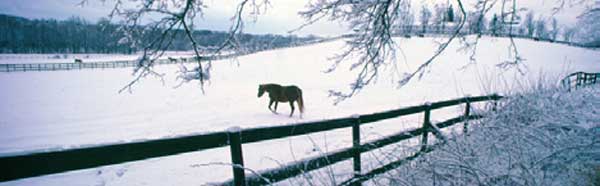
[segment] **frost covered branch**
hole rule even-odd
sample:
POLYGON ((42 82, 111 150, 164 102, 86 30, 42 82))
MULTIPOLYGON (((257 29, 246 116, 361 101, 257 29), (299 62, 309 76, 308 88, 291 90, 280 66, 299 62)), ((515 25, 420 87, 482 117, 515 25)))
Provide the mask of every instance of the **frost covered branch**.
MULTIPOLYGON (((336 104, 359 93, 363 88, 376 81, 383 67, 393 64, 396 73, 396 52, 400 49, 394 39, 398 34, 396 30, 403 26, 412 25, 415 19, 411 11, 411 3, 407 0, 321 0, 309 2, 305 10, 298 13, 306 20, 295 31, 323 19, 346 23, 352 32, 347 40, 344 50, 332 58, 333 64, 326 72, 333 72, 343 63, 352 60, 349 70, 356 72, 356 77, 351 83, 348 91, 329 90, 329 94, 333 97, 336 104)), ((177 34, 184 34, 193 47, 198 68, 197 76, 202 88, 206 79, 205 75, 210 75, 211 63, 200 55, 203 49, 198 47, 198 41, 193 38, 195 17, 201 17, 206 7, 205 0, 115 0, 115 5, 109 17, 120 18, 122 30, 126 36, 121 42, 129 43, 134 47, 143 47, 143 55, 134 71, 136 78, 121 90, 130 90, 133 85, 143 77, 150 76, 162 77, 162 74, 153 71, 154 64, 170 45, 177 34), (127 8, 131 3, 134 8, 127 8), (150 19, 158 16, 158 20, 150 19)), ((432 25, 445 28, 444 22, 457 22, 452 33, 444 42, 440 42, 437 49, 415 69, 404 74, 397 83, 399 88, 416 78, 421 78, 427 70, 454 40, 461 39, 462 50, 471 50, 471 62, 475 62, 475 54, 479 37, 483 34, 486 24, 485 16, 496 7, 501 6, 499 14, 499 28, 507 30, 510 40, 509 59, 497 66, 504 68, 522 65, 523 60, 513 38, 518 29, 513 27, 520 19, 519 13, 524 11, 516 0, 476 0, 473 4, 463 5, 463 0, 456 0, 451 3, 458 6, 457 20, 446 20, 446 15, 442 15, 445 6, 436 6, 432 25), (475 33, 479 36, 472 42, 466 40, 463 33, 475 33)), ((271 5, 269 0, 240 0, 231 19, 232 23, 228 35, 222 44, 218 46, 216 51, 211 51, 212 57, 224 50, 241 50, 238 37, 243 31, 245 15, 257 16, 271 5)), ((587 0, 555 0, 555 7, 557 11, 568 5, 591 1, 587 0)), ((421 19, 424 33, 433 12, 427 10, 422 12, 421 19)), ((599 12, 597 7, 591 7, 582 17, 592 18, 599 12)), ((590 27, 589 32, 594 32, 594 27, 590 27)), ((525 72, 518 67, 520 72, 525 72)))
MULTIPOLYGON (((377 79, 381 67, 396 63, 395 54, 397 47, 393 39, 395 29, 406 21, 413 21, 412 15, 400 14, 411 8, 409 1, 395 0, 383 0, 363 1, 341 0, 332 0, 328 1, 318 1, 309 5, 307 10, 299 13, 310 23, 327 17, 332 21, 348 22, 350 27, 353 31, 352 38, 347 41, 346 49, 341 53, 333 57, 334 63, 326 72, 331 72, 337 69, 341 63, 353 57, 359 57, 351 66, 350 70, 357 70, 357 76, 350 85, 350 92, 345 92, 334 90, 329 91, 330 96, 335 97, 334 103, 336 104, 355 95, 366 86, 373 82, 377 79)), ((417 76, 422 77, 425 71, 426 67, 430 66, 435 60, 450 44, 455 39, 460 36, 463 27, 467 18, 467 14, 461 0, 457 1, 462 18, 459 22, 453 33, 446 42, 440 43, 439 47, 430 58, 425 61, 415 70, 410 73, 405 74, 398 83, 399 88, 404 85, 417 76)), ((483 6, 479 6, 481 12, 489 11, 490 6, 484 6, 491 0, 482 0, 477 4, 483 4, 483 6)), ((429 18, 426 16, 424 24, 427 24, 429 18)), ((483 13, 479 15, 483 17, 483 13)))
POLYGON ((399 14, 401 8, 406 8, 407 4, 402 1, 392 0, 382 1, 362 1, 337 0, 333 1, 318 1, 309 5, 308 10, 299 13, 310 23, 328 16, 332 20, 343 22, 349 22, 351 27, 354 31, 355 36, 351 40, 347 42, 347 49, 343 52, 333 58, 334 64, 327 72, 333 71, 338 65, 354 55, 359 55, 358 61, 351 65, 350 70, 359 70, 357 78, 351 85, 351 93, 344 93, 336 91, 330 91, 330 95, 336 97, 338 102, 354 95, 365 86, 374 81, 378 74, 379 68, 393 58, 395 49, 393 40, 392 39, 393 23, 400 19, 399 14))
MULTIPOLYGON (((114 0, 114 6, 108 16, 111 20, 116 20, 120 22, 120 27, 118 31, 123 32, 125 36, 120 41, 120 43, 129 43, 131 48, 141 48, 143 52, 133 72, 135 78, 122 88, 119 92, 130 91, 133 86, 143 78, 149 76, 155 76, 162 79, 163 74, 154 71, 153 68, 157 60, 161 58, 167 49, 172 46, 174 40, 178 34, 183 34, 191 44, 195 55, 194 59, 197 63, 196 76, 200 82, 202 91, 204 92, 204 82, 206 81, 211 69, 211 62, 200 55, 204 49, 199 47, 198 41, 194 36, 194 23, 197 17, 202 17, 207 7, 204 0, 114 0)), ((260 14, 260 9, 265 8, 269 4, 269 0, 243 0, 239 4, 234 14, 231 19, 232 25, 230 28, 228 37, 217 50, 211 51, 213 56, 219 54, 222 50, 236 49, 240 48, 236 38, 243 32, 243 18, 246 13, 244 10, 248 8, 252 9, 251 15, 256 15, 260 14)), ((80 4, 84 6, 88 0, 83 0, 80 4)), ((100 0, 105 2, 108 0, 100 0)))
POLYGON ((589 89, 571 93, 566 93, 558 89, 532 89, 536 91, 510 96, 497 113, 487 113, 485 118, 470 131, 468 136, 456 136, 452 138, 444 145, 426 155, 415 164, 403 166, 395 177, 389 178, 382 178, 378 181, 390 181, 407 183, 407 185, 591 185, 593 180, 582 179, 600 163, 597 157, 600 153, 600 140, 599 133, 600 125, 595 121, 599 118, 596 113, 600 108, 596 105, 600 100, 597 94, 599 89, 589 89))

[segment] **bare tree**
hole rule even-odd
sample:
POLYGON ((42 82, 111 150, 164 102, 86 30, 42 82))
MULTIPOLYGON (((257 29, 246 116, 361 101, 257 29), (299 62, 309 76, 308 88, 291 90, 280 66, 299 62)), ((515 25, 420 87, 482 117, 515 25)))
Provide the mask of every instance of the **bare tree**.
POLYGON ((587 11, 578 17, 579 19, 577 25, 579 29, 578 34, 578 40, 594 47, 600 47, 600 20, 600 5, 600 1, 596 1, 596 3, 590 6, 587 11))
POLYGON ((487 21, 484 14, 479 11, 474 11, 476 12, 470 12, 467 20, 468 22, 468 26, 469 30, 473 33, 479 34, 479 35, 484 33, 487 29, 486 24, 487 21))
POLYGON ((421 9, 420 16, 420 22, 423 29, 422 32, 426 33, 426 27, 429 26, 429 22, 432 16, 432 13, 426 5, 423 5, 421 9))
POLYGON ((527 36, 532 37, 533 37, 534 32, 535 30, 534 15, 533 11, 529 11, 526 15, 523 25, 525 28, 527 32, 527 36))
POLYGON ((564 29, 563 27, 562 38, 563 40, 567 42, 571 42, 574 35, 575 35, 576 31, 577 30, 573 27, 565 27, 564 29))
POLYGON ((401 27, 401 30, 407 34, 409 34, 414 31, 412 29, 415 22, 415 18, 410 1, 403 1, 399 10, 399 17, 400 17, 395 24, 401 27))
POLYGON ((555 41, 557 38, 559 31, 558 20, 557 22, 556 18, 552 17, 550 21, 550 29, 551 29, 548 34, 550 39, 553 41, 555 41))
POLYGON ((433 24, 431 25, 434 25, 438 31, 441 29, 443 30, 447 19, 447 5, 443 4, 435 4, 434 7, 434 11, 433 24))
POLYGON ((548 39, 548 32, 546 24, 546 22, 541 16, 535 23, 535 35, 537 38, 544 39, 548 39))

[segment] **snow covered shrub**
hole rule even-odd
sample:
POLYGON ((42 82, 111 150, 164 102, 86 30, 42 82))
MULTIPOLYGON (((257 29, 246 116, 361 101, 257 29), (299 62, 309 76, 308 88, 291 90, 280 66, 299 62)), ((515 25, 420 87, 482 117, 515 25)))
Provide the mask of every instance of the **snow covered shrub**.
POLYGON ((587 176, 589 183, 592 183, 590 184, 596 186, 600 185, 600 165, 594 165, 596 166, 591 169, 589 169, 587 176))
POLYGON ((558 89, 550 89, 542 90, 534 88, 529 91, 510 96, 504 100, 497 112, 481 111, 486 117, 471 125, 468 135, 452 135, 448 142, 410 164, 399 168, 396 176, 390 176, 375 178, 371 184, 418 185, 597 185, 599 177, 600 155, 600 89, 596 87, 577 90, 569 93, 558 89))

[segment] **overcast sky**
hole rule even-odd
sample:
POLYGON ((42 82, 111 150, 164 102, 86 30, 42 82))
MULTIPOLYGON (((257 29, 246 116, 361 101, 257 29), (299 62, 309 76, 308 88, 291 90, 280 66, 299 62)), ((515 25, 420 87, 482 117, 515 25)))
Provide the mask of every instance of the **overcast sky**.
MULTIPOLYGON (((79 16, 93 22, 107 15, 114 4, 114 0, 108 0, 104 3, 100 0, 87 0, 90 2, 82 7, 76 5, 82 0, 0 0, 0 13, 20 16, 33 19, 49 18, 60 19, 66 19, 72 16, 79 16)), ((248 17, 245 31, 252 33, 269 33, 284 34, 302 24, 304 20, 296 14, 299 10, 303 10, 308 0, 272 0, 271 5, 264 14, 260 15, 255 23, 248 17)), ((197 28, 215 30, 227 30, 231 24, 230 19, 239 0, 206 0, 207 8, 204 17, 196 21, 197 28)), ((296 34, 304 35, 311 33, 321 35, 337 35, 347 30, 344 26, 338 23, 326 22, 320 22, 306 28, 296 34)), ((528 8, 545 17, 549 17, 551 10, 555 5, 556 0, 519 0, 520 7, 528 8)), ((576 20, 576 16, 582 13, 583 5, 572 7, 568 6, 555 16, 561 24, 573 24, 576 20)), ((412 2, 413 7, 421 7, 421 3, 433 4, 437 2, 446 2, 449 0, 416 0, 412 2)), ((471 7, 473 0, 463 0, 466 7, 471 7)), ((455 1, 450 0, 451 3, 455 1)))

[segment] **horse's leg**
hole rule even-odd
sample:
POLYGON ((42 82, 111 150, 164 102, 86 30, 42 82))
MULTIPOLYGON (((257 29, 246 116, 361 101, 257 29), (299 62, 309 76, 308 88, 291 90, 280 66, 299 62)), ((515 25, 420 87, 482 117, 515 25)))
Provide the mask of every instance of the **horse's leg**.
POLYGON ((269 109, 272 113, 277 114, 279 114, 275 111, 277 110, 278 102, 275 100, 270 100, 269 109), (274 105, 274 109, 271 109, 271 105, 274 103, 275 107, 274 105))
POLYGON ((274 100, 270 100, 269 105, 268 107, 270 111, 274 112, 272 108, 271 107, 274 102, 274 100))
POLYGON ((289 104, 290 102, 291 112, 289 117, 292 117, 295 109, 294 107, 294 103, 293 105, 294 101, 290 101, 289 104))

